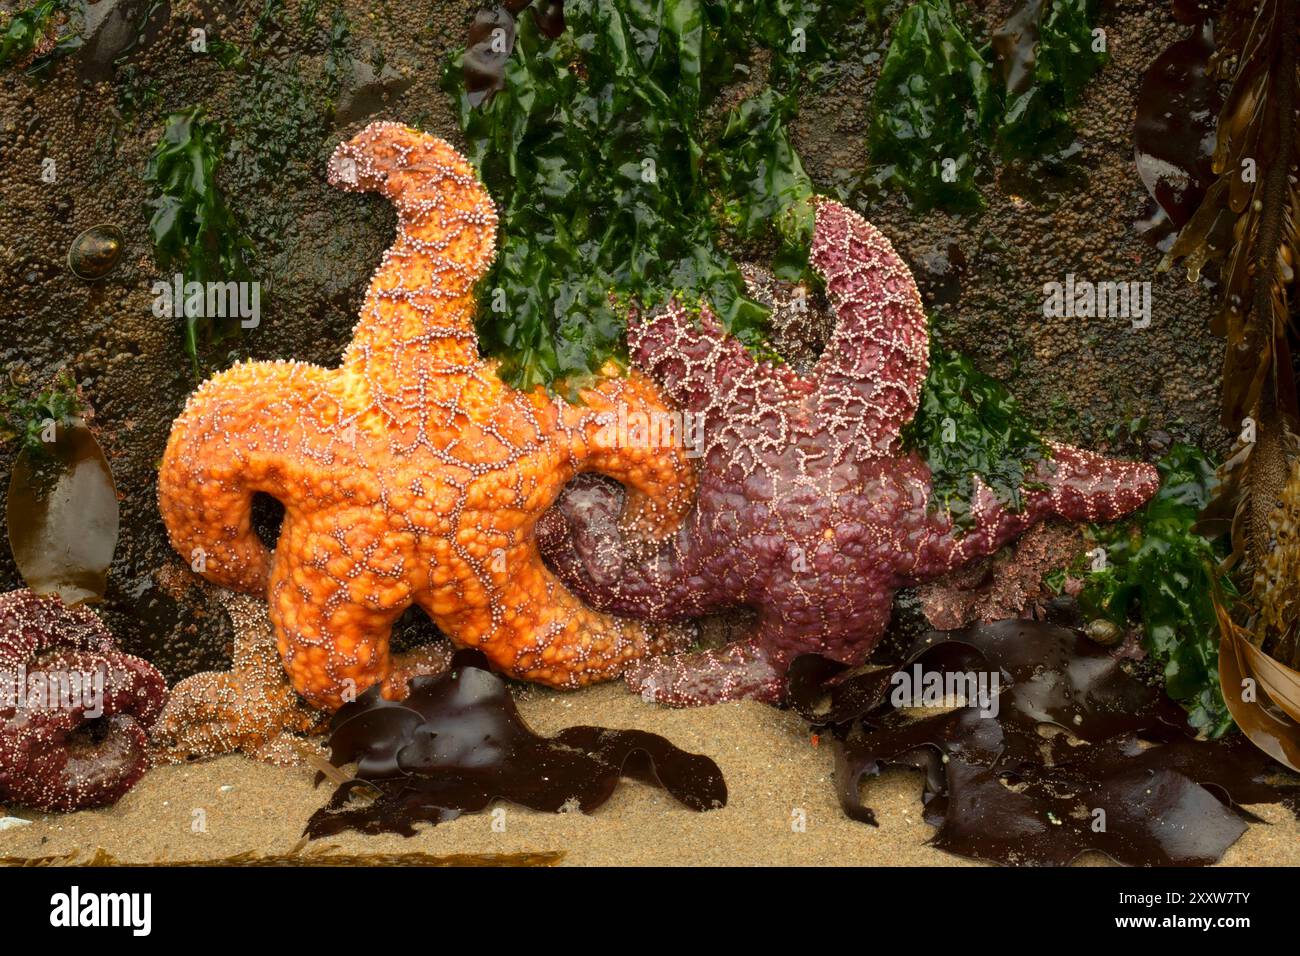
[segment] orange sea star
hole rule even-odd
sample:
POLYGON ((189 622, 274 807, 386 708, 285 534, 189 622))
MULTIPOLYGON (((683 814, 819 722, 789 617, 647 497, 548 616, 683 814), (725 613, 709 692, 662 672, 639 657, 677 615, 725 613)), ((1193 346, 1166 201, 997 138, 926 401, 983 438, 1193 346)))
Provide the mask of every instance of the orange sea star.
POLYGON ((353 191, 378 191, 396 205, 399 231, 371 282, 351 343, 338 370, 287 361, 242 363, 202 384, 174 425, 160 472, 158 500, 173 546, 207 578, 235 589, 266 594, 281 656, 295 689, 313 704, 334 709, 377 682, 389 696, 401 696, 409 672, 389 656, 390 626, 411 603, 419 604, 457 645, 478 647, 507 675, 566 688, 617 676, 630 661, 665 648, 677 632, 618 620, 585 607, 542 564, 534 538, 534 524, 575 473, 598 470, 633 489, 626 517, 643 532, 657 537, 674 529, 693 500, 693 479, 684 448, 633 447, 606 440, 609 416, 622 409, 668 413, 655 388, 643 377, 606 375, 574 406, 539 389, 524 393, 502 383, 493 362, 479 357, 474 329, 475 286, 495 254, 496 213, 491 200, 465 159, 444 141, 397 123, 375 123, 336 149, 329 165, 329 182, 353 191), (285 517, 273 555, 250 528, 253 493, 266 492, 285 504, 285 517))

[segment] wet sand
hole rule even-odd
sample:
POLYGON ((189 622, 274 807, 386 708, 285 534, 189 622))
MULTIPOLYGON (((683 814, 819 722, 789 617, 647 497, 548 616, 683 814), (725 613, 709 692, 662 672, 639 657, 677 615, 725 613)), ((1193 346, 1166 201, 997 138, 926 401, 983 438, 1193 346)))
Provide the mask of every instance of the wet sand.
MULTIPOLYGON (((698 814, 682 807, 661 791, 629 780, 595 814, 545 814, 505 805, 505 832, 493 832, 491 814, 472 815, 420 831, 417 836, 343 834, 311 843, 307 850, 360 855, 421 852, 434 855, 560 853, 564 865, 971 865, 966 861, 925 845, 934 830, 921 821, 920 775, 896 770, 867 785, 867 802, 878 812, 879 829, 854 822, 843 816, 833 796, 831 755, 826 748, 813 746, 802 719, 752 701, 677 712, 645 703, 616 684, 565 694, 530 689, 516 690, 524 718, 541 734, 584 723, 640 728, 662 734, 683 748, 713 756, 725 774, 730 798, 726 808, 698 814), (807 820, 803 833, 791 827, 798 809, 807 820)), ((235 755, 195 764, 155 769, 114 808, 66 815, 31 815, 32 824, 0 831, 0 857, 35 858, 77 854, 83 861, 101 849, 123 863, 215 860, 242 853, 278 854, 291 852, 300 841, 305 820, 329 797, 329 785, 312 788, 313 770, 269 766, 235 755)), ((1300 823, 1280 805, 1252 808, 1270 824, 1256 824, 1225 854, 1223 865, 1300 865, 1300 823)), ((1089 856, 1081 864, 1106 863, 1103 857, 1089 856)))

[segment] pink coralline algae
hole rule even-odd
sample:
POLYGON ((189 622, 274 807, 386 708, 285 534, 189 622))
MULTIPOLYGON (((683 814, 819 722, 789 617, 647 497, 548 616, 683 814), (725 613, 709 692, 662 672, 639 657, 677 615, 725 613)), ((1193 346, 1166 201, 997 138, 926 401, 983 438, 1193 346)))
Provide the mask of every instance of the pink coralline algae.
POLYGON ((760 613, 755 633, 719 648, 637 662, 624 676, 645 698, 684 707, 740 698, 779 701, 787 667, 798 654, 816 653, 851 666, 862 662, 887 629, 896 588, 927 581, 994 551, 1040 520, 1054 515, 1073 521, 1112 521, 1142 504, 1158 487, 1158 473, 1150 465, 1110 460, 1078 448, 1048 442, 1051 457, 1027 477, 1017 512, 976 479, 970 527, 957 528, 947 510, 931 507, 931 473, 921 456, 904 448, 899 434, 915 413, 928 365, 927 319, 913 278, 886 238, 854 212, 831 200, 818 200, 811 263, 823 278, 838 323, 821 357, 805 375, 786 365, 754 360, 705 307, 697 317, 676 302, 650 321, 632 320, 628 336, 632 356, 681 410, 702 417, 704 439, 696 507, 678 532, 659 546, 646 544, 619 527, 624 493, 616 484, 593 477, 578 478, 542 524, 545 554, 562 579, 589 604, 612 613, 653 621, 679 621, 728 607, 750 606, 760 613))
POLYGON ((120 651, 106 627, 95 614, 81 606, 66 606, 57 595, 41 596, 26 589, 0 595, 0 799, 43 811, 67 811, 113 804, 142 777, 148 765, 148 730, 161 710, 166 694, 165 680, 151 664, 120 651))

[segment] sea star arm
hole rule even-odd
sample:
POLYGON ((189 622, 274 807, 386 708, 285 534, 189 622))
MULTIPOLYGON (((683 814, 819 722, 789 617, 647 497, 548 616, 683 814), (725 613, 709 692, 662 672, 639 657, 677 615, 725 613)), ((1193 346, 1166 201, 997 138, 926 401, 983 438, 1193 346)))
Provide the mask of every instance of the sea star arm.
POLYGON ((827 296, 836 315, 835 331, 812 371, 801 377, 787 367, 756 361, 738 340, 726 334, 706 305, 698 318, 676 301, 651 320, 629 322, 629 344, 633 356, 680 408, 706 414, 706 428, 722 429, 730 412, 776 398, 811 393, 815 396, 814 415, 839 448, 860 459, 896 454, 901 429, 913 416, 928 367, 928 322, 912 274, 886 238, 857 213, 830 199, 818 198, 810 263, 825 280, 827 296))
POLYGON ((214 377, 197 389, 173 427, 159 471, 159 507, 173 547, 209 580, 248 593, 264 592, 270 566, 270 554, 250 525, 254 493, 265 492, 289 505, 309 492, 306 476, 286 465, 304 446, 304 420, 323 414, 337 418, 337 408, 330 398, 326 370, 300 363, 242 363, 214 377))
POLYGON ((773 665, 766 647, 765 636, 761 630, 753 636, 718 647, 690 653, 662 656, 639 661, 628 668, 624 676, 629 687, 647 700, 674 707, 693 707, 740 699, 751 699, 772 703, 780 702, 784 694, 783 670, 773 665))
MULTIPOLYGON (((392 625, 413 600, 413 589, 403 573, 404 553, 382 547, 375 526, 345 513, 332 516, 327 524, 286 519, 280 535, 268 593, 270 619, 275 628, 280 653, 294 689, 313 706, 335 710, 371 686, 386 681, 392 669, 389 642, 392 625)), ((385 692, 400 697, 400 691, 385 687, 385 692)))
POLYGON ((557 687, 572 688, 618 676, 631 661, 646 655, 680 649, 684 634, 679 629, 621 620, 588 608, 560 582, 543 563, 534 540, 529 540, 508 551, 501 570, 487 587, 509 591, 509 601, 492 601, 489 610, 476 601, 448 601, 440 608, 436 601, 425 605, 438 624, 462 646, 479 647, 498 669, 517 678, 557 687))
POLYGON ((629 318, 628 337, 629 351, 639 366, 649 374, 679 410, 704 416, 703 427, 709 432, 725 419, 730 398, 738 388, 748 389, 762 386, 773 372, 769 364, 756 362, 739 340, 727 334, 707 305, 701 306, 698 315, 675 300, 647 320, 635 315, 629 318))
POLYGON ((832 200, 821 198, 817 200, 815 228, 809 261, 826 282, 826 293, 837 318, 835 330, 810 376, 818 393, 819 417, 840 443, 853 446, 857 454, 868 458, 894 454, 901 430, 913 417, 928 367, 928 322, 912 275, 887 238, 855 212, 832 200))
POLYGON ((636 370, 627 376, 605 375, 594 387, 580 391, 581 406, 564 403, 561 415, 565 426, 573 436, 572 450, 577 470, 600 473, 621 482, 628 489, 621 526, 637 537, 659 541, 676 529, 694 501, 694 469, 689 459, 691 435, 680 411, 668 408, 651 382, 636 370))
POLYGON ((266 762, 281 764, 302 763, 302 741, 294 734, 311 732, 323 722, 325 714, 311 711, 294 692, 285 675, 265 606, 262 599, 222 590, 216 599, 227 609, 234 631, 233 667, 227 672, 202 672, 183 679, 172 688, 165 706, 150 734, 154 761, 171 763, 238 750, 266 762))
POLYGON ((1152 495, 1159 486, 1159 472, 1150 464, 1115 460, 1072 446, 1047 442, 1052 458, 1041 463, 1022 488, 1019 510, 1002 501, 978 479, 971 507, 974 525, 966 529, 956 527, 944 511, 927 516, 923 532, 900 547, 901 555, 897 569, 905 583, 918 583, 937 577, 971 560, 993 553, 1037 522, 1054 516, 1073 522, 1112 522, 1136 509, 1152 495))
POLYGON ((445 386, 449 381, 486 375, 474 332, 475 286, 494 258, 497 219, 494 205, 467 162, 445 141, 397 123, 379 121, 337 147, 327 166, 330 183, 348 191, 379 193, 391 202, 399 215, 396 238, 373 276, 339 372, 348 391, 366 408, 374 426, 400 434, 412 447, 427 444, 440 425, 437 418, 463 416, 467 409, 449 406, 445 386), (439 405, 429 402, 435 395, 443 400, 439 405))

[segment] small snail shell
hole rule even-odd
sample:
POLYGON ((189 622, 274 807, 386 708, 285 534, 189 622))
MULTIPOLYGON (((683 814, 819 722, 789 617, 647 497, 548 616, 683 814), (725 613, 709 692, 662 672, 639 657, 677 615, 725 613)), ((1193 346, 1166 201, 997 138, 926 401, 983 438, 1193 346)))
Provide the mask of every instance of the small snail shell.
POLYGON ((121 229, 111 224, 101 224, 85 230, 76 237, 69 248, 68 265, 73 274, 84 280, 93 281, 108 275, 120 263, 125 243, 125 237, 121 229))
POLYGON ((1123 630, 1111 621, 1104 619, 1094 619, 1085 626, 1085 633, 1090 639, 1099 644, 1105 646, 1115 645, 1123 637, 1123 630))

